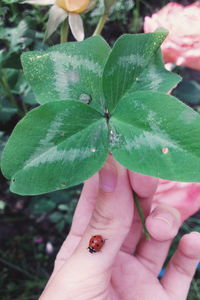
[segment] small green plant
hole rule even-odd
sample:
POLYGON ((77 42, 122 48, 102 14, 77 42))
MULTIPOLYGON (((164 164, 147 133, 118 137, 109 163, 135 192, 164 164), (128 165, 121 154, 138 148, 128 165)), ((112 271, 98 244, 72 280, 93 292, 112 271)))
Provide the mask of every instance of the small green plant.
POLYGON ((26 77, 34 92, 40 106, 32 110, 18 123, 11 136, 3 153, 2 160, 2 170, 4 175, 11 180, 11 191, 23 195, 33 195, 45 193, 61 189, 78 184, 91 176, 103 166, 109 151, 118 162, 127 168, 144 174, 171 180, 182 181, 200 181, 199 168, 199 140, 200 118, 198 114, 175 98, 166 94, 171 89, 181 80, 179 76, 169 72, 164 68, 159 48, 167 33, 162 31, 148 34, 124 35, 118 39, 112 50, 100 36, 95 36, 84 41, 67 43, 51 47, 46 51, 36 51, 24 53, 22 57, 22 63, 26 77))

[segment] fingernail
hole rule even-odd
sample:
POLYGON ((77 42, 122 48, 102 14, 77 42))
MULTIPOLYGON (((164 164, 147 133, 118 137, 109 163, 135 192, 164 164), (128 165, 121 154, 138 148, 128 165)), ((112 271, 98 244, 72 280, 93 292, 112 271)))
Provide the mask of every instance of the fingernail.
POLYGON ((154 210, 147 219, 146 224, 147 228, 151 235, 151 236, 157 240, 162 241, 168 240, 174 238, 178 231, 180 224, 180 216, 179 212, 175 208, 166 206, 166 208, 163 204, 163 206, 159 206, 155 209, 154 210))
POLYGON ((116 166, 109 162, 106 162, 106 163, 102 169, 100 170, 99 175, 99 184, 101 189, 106 192, 112 192, 115 190, 117 183, 117 170, 116 166))

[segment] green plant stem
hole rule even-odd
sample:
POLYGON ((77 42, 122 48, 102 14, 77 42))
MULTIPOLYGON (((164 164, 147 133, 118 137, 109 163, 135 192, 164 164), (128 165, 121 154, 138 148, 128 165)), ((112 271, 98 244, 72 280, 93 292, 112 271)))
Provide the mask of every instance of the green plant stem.
POLYGON ((23 100, 22 102, 22 106, 24 113, 25 116, 28 111, 28 109, 26 104, 23 100))
POLYGON ((60 43, 63 43, 68 41, 68 36, 69 28, 68 19, 65 19, 61 26, 60 35, 60 43))
POLYGON ((1 72, 0 77, 0 83, 2 87, 2 88, 5 92, 11 105, 15 107, 16 109, 17 107, 17 113, 20 118, 24 116, 25 114, 20 108, 20 106, 18 105, 16 100, 12 93, 11 93, 9 84, 8 84, 6 76, 3 72, 1 72))
POLYGON ((16 103, 15 99, 13 95, 10 91, 10 88, 8 84, 5 76, 3 75, 5 74, 2 74, 0 80, 3 90, 5 91, 8 97, 9 101, 11 104, 12 105, 18 108, 17 104, 16 103))
POLYGON ((138 15, 140 15, 140 0, 136 0, 136 8, 138 12, 138 15))
POLYGON ((28 218, 26 217, 17 217, 13 218, 11 217, 9 218, 5 218, 0 221, 0 225, 1 223, 12 222, 24 222, 24 220, 28 220, 28 218))
POLYGON ((144 213, 140 204, 137 194, 134 192, 133 191, 133 196, 134 200, 138 213, 139 214, 143 229, 146 239, 148 240, 152 239, 150 237, 150 235, 146 227, 145 222, 145 218, 144 213))
POLYGON ((94 35, 92 36, 101 34, 102 31, 104 26, 108 19, 108 14, 106 13, 104 13, 100 18, 96 28, 93 34, 94 35))
POLYGON ((11 10, 12 12, 12 16, 16 16, 19 15, 18 9, 16 5, 16 3, 10 3, 11 10))
POLYGON ((27 272, 23 269, 18 266, 14 265, 14 264, 7 261, 2 258, 0 258, 0 262, 5 265, 11 268, 12 269, 13 269, 25 275, 29 278, 31 279, 35 279, 37 278, 33 275, 32 275, 28 272, 27 272))

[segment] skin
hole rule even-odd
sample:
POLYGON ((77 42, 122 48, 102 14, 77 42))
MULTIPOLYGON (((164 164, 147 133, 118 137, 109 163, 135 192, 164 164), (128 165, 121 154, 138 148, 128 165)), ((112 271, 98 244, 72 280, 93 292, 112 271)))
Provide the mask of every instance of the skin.
POLYGON ((181 240, 177 250, 168 266, 165 274, 161 281, 156 278, 167 256, 172 240, 177 233, 181 224, 179 212, 174 208, 164 205, 156 207, 150 214, 151 200, 157 186, 157 179, 130 172, 115 162, 113 158, 109 157, 107 162, 101 171, 85 182, 84 186, 74 217, 71 229, 56 258, 54 270, 44 291, 39 300, 142 300, 150 300, 154 299, 165 300, 182 300, 186 299, 192 278, 197 264, 200 258, 200 234, 196 232, 185 235, 181 240), (147 241, 143 236, 138 215, 134 208, 132 194, 133 189, 137 194, 146 216, 146 226, 151 235, 151 240, 147 241), (91 254, 87 249, 90 237, 99 233, 106 240, 101 252, 91 254))

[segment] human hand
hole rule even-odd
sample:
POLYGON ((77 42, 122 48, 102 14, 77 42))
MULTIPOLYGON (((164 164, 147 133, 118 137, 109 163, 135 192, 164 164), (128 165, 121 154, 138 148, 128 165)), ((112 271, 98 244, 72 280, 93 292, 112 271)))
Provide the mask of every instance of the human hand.
POLYGON ((161 282, 156 278, 167 255, 172 239, 176 234, 180 225, 180 218, 177 210, 166 206, 159 206, 147 217, 146 226, 151 235, 151 241, 145 240, 141 233, 141 227, 137 214, 134 210, 132 195, 132 186, 139 197, 144 210, 147 215, 151 205, 151 200, 157 184, 156 180, 137 174, 131 174, 129 182, 127 171, 110 157, 104 168, 85 183, 74 217, 71 229, 57 256, 53 273, 42 295, 39 300, 105 300, 150 300, 154 299, 165 300, 182 300, 186 299, 190 283, 200 256, 200 234, 192 233, 183 237, 176 252, 171 261, 161 282), (87 248, 90 238, 98 233, 106 240, 101 252, 90 254, 87 248))
POLYGON ((155 206, 159 204, 166 204, 170 206, 175 207, 179 211, 181 216, 181 220, 183 221, 188 218, 192 215, 196 213, 200 208, 200 183, 186 182, 188 183, 182 182, 169 181, 167 180, 159 179, 158 183, 158 187, 152 201, 155 206))

